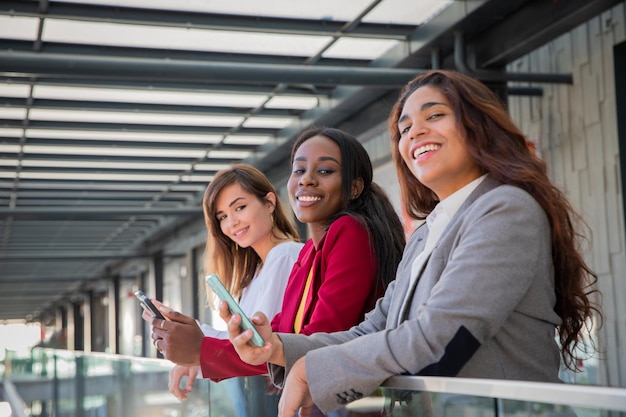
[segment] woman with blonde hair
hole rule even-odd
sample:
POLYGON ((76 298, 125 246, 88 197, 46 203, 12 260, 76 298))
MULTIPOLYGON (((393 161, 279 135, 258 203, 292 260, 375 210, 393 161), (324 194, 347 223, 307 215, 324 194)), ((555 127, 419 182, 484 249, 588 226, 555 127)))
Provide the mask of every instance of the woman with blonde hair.
MULTIPOLYGON (((218 172, 205 191, 203 202, 203 209, 207 235, 204 270, 208 273, 217 273, 225 286, 238 300, 243 310, 249 314, 260 310, 271 316, 279 312, 290 272, 303 245, 293 224, 288 217, 274 188, 265 175, 255 167, 245 164, 238 164, 218 172)), ((195 366, 175 366, 170 373, 170 391, 182 401, 192 389, 199 369, 195 366), (184 376, 188 377, 185 387, 181 388, 180 384, 184 376)), ((226 332, 218 330, 207 324, 198 324, 205 336, 220 339, 228 338, 226 332)), ((154 344, 160 350, 164 350, 166 346, 157 340, 154 344)), ((153 318, 144 312, 144 318, 150 322, 153 318)), ((213 299, 213 294, 209 293, 209 299, 213 299)), ((160 307, 165 307, 155 302, 160 307)))

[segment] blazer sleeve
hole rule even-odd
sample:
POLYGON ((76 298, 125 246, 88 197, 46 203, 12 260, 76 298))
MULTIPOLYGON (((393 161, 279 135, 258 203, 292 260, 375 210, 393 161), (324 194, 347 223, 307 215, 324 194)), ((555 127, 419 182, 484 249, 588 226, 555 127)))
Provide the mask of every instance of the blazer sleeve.
POLYGON ((208 378, 215 382, 234 377, 253 376, 267 374, 268 370, 265 364, 257 366, 247 364, 241 360, 229 339, 220 339, 209 337, 204 337, 201 345, 200 362, 200 366, 203 378, 208 378))
POLYGON ((276 333, 283 343, 284 351, 285 367, 268 362, 268 369, 273 383, 279 387, 283 386, 287 371, 292 367, 294 363, 308 352, 326 346, 341 344, 364 335, 377 332, 384 329, 386 324, 387 315, 394 290, 395 282, 391 282, 384 297, 382 297, 377 301, 375 309, 366 314, 364 321, 358 325, 346 331, 329 333, 321 332, 315 333, 308 336, 300 334, 280 333, 276 333))

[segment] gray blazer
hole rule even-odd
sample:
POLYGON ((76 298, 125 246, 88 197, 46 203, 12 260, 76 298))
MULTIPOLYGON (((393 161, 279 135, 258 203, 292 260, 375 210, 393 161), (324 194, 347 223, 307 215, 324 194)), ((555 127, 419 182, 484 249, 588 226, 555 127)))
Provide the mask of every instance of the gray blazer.
MULTIPOLYGON (((555 340, 555 327, 561 323, 554 310, 555 298, 550 229, 546 215, 534 198, 520 188, 500 184, 488 175, 462 205, 443 232, 413 287, 409 288, 412 262, 425 245, 428 229, 425 223, 415 231, 408 242, 394 281, 362 323, 347 331, 329 334, 319 333, 309 336, 279 334, 284 346, 287 373, 296 360, 306 354, 307 379, 315 404, 326 413, 372 392, 385 380, 394 375, 426 375, 527 380, 557 382, 560 359, 558 346, 555 340), (412 293, 412 303, 402 312, 402 301, 407 293, 412 293)), ((275 382, 280 385, 285 375, 285 369, 272 365, 270 369, 275 382)))

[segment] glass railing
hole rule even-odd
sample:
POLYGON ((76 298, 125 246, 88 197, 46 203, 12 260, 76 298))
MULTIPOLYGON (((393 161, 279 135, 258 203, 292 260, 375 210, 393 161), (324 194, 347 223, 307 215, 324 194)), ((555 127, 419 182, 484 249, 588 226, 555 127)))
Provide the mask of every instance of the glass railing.
MULTIPOLYGON (((265 377, 238 378, 215 383, 199 378, 187 401, 180 402, 168 391, 168 374, 173 365, 167 360, 34 348, 29 358, 8 358, 4 376, 10 380, 11 389, 19 394, 23 408, 23 415, 49 417, 107 417, 111 416, 138 417, 273 417, 277 414, 278 393, 274 392, 265 377)), ((393 417, 397 416, 450 417, 626 417, 626 389, 576 385, 476 379, 401 376, 390 378, 374 394, 350 404, 340 414, 345 417, 393 417)))

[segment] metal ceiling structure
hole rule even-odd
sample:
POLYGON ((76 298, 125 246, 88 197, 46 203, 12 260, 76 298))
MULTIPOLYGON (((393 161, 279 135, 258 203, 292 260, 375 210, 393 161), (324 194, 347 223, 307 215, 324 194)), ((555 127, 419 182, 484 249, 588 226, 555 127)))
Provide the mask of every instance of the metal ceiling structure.
POLYGON ((572 82, 569 74, 505 74, 505 65, 604 11, 620 1, 598 0, 496 0, 450 1, 422 0, 282 1, 257 2, 263 10, 248 9, 256 2, 189 1, 185 2, 151 1, 1 0, 0 13, 0 320, 31 318, 39 306, 67 296, 87 282, 101 278, 119 260, 151 256, 148 241, 202 214, 200 203, 204 189, 216 171, 238 160, 255 164, 273 179, 286 175, 290 143, 301 129, 313 125, 340 126, 357 135, 384 121, 400 87, 414 75, 434 66, 468 71, 487 82, 524 81, 537 88, 543 82, 572 82))

